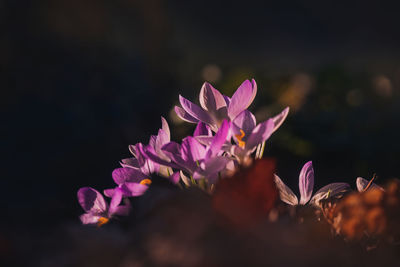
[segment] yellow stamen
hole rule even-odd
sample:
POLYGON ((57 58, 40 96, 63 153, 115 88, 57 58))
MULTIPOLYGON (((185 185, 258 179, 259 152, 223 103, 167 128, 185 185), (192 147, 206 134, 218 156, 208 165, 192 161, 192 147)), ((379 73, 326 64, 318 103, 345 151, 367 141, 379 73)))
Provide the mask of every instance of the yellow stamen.
POLYGON ((240 131, 241 135, 237 134, 235 136, 237 139, 239 143, 239 147, 244 148, 245 146, 245 141, 241 140, 245 137, 245 134, 243 130, 241 128, 240 131))
POLYGON ((97 226, 99 227, 103 226, 103 225, 108 223, 109 221, 109 219, 105 217, 101 217, 98 219, 97 226))
POLYGON ((141 180, 140 184, 143 185, 149 185, 153 182, 149 179, 144 179, 142 180, 141 180))

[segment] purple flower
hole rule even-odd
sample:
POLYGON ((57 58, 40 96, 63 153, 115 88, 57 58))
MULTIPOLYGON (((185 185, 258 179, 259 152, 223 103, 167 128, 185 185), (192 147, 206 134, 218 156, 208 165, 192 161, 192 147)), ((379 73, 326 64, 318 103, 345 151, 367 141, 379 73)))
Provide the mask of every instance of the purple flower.
POLYGON ((361 177, 359 177, 356 179, 356 183, 357 189, 360 193, 361 192, 365 191, 365 188, 370 184, 369 188, 380 189, 380 190, 384 190, 384 189, 371 181, 369 181, 361 177))
POLYGON ((109 197, 113 197, 116 192, 122 192, 124 197, 135 197, 143 195, 147 190, 152 181, 147 176, 139 170, 134 168, 124 167, 126 168, 118 168, 113 171, 112 177, 117 186, 115 189, 108 189, 104 190, 104 194, 109 197))
MULTIPOLYGON (((140 171, 149 176, 153 173, 157 173, 162 176, 168 177, 172 174, 172 170, 169 166, 159 165, 159 164, 147 159, 142 153, 143 149, 143 144, 139 143, 135 145, 130 145, 129 148, 134 157, 125 159, 123 159, 121 163, 122 167, 127 167, 136 169, 140 169, 140 171)), ((167 156, 163 152, 161 149, 162 146, 170 142, 170 132, 168 124, 166 120, 161 116, 162 128, 158 132, 157 136, 151 135, 148 145, 153 148, 156 154, 161 158, 165 160, 168 160, 167 156)))
POLYGON ((221 155, 224 152, 220 150, 222 146, 230 136, 230 123, 225 120, 221 125, 220 129, 212 139, 209 146, 207 147, 198 142, 194 137, 190 136, 184 138, 181 145, 175 142, 171 142, 163 146, 162 149, 163 152, 171 161, 166 161, 161 158, 153 151, 151 147, 146 147, 144 153, 147 157, 155 162, 169 166, 186 172, 191 175, 193 179, 198 179, 205 178, 209 180, 209 182, 214 183, 218 177, 218 173, 223 170, 230 160, 230 159, 221 155))
POLYGON ((238 114, 247 109, 254 99, 257 91, 257 85, 253 78, 251 82, 247 80, 242 83, 231 98, 223 95, 210 84, 206 82, 202 87, 199 97, 201 107, 195 104, 183 97, 179 96, 180 103, 183 108, 176 106, 175 109, 176 113, 182 120, 193 123, 202 122, 210 126, 215 133, 221 125, 223 120, 234 120, 238 114))
POLYGON ((101 194, 96 190, 92 188, 88 187, 84 187, 79 189, 77 195, 79 203, 86 213, 80 216, 80 220, 81 220, 83 224, 97 224, 99 227, 105 224, 115 215, 125 216, 128 215, 131 208, 129 202, 124 205, 120 205, 122 198, 122 193, 120 190, 116 190, 111 200, 110 205, 108 205, 101 194))
POLYGON ((314 185, 314 172, 311 160, 303 166, 299 176, 299 181, 300 201, 290 188, 286 186, 280 178, 275 174, 275 181, 280 195, 280 199, 284 202, 290 205, 304 205, 308 203, 318 206, 320 200, 333 196, 337 195, 346 191, 350 189, 350 186, 346 183, 332 183, 327 185, 323 187, 315 193, 313 197, 312 196, 313 189, 314 185))

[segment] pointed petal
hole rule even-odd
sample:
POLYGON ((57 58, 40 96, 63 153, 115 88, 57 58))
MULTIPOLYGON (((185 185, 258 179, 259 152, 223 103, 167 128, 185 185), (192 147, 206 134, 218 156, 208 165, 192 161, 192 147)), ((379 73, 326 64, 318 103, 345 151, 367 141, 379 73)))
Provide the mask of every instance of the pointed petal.
POLYGON ((199 121, 199 120, 195 118, 188 113, 183 109, 181 107, 175 106, 175 111, 178 117, 182 119, 184 121, 191 123, 198 123, 199 121))
POLYGON ((85 212, 93 214, 100 214, 104 213, 107 209, 108 208, 106 203, 102 195, 96 190, 90 187, 84 187, 79 189, 77 195, 79 203, 84 210, 85 212))
POLYGON ((347 192, 351 190, 349 184, 345 183, 332 183, 323 187, 316 192, 310 201, 311 206, 312 205, 319 206, 320 201, 329 197, 333 197, 339 195, 337 194, 342 194, 347 192))
POLYGON ((220 128, 214 137, 207 151, 207 155, 206 158, 209 158, 215 156, 220 152, 221 148, 225 143, 226 141, 230 139, 230 124, 231 123, 226 120, 224 120, 220 128))
POLYGON ((278 129, 285 120, 289 112, 289 107, 286 107, 282 112, 272 118, 274 122, 274 132, 278 129))
POLYGON ((276 185, 279 192, 280 198, 282 201, 290 205, 298 205, 298 199, 291 189, 283 183, 283 181, 275 174, 274 176, 276 185))
POLYGON ((163 117, 161 117, 162 128, 161 128, 166 134, 169 141, 170 139, 170 131, 169 126, 165 118, 163 117))
POLYGON ((308 161, 303 167, 301 171, 299 176, 299 180, 300 200, 300 205, 305 205, 310 199, 311 198, 314 185, 314 170, 312 165, 312 161, 308 161))
POLYGON ((193 136, 195 137, 201 135, 207 136, 211 136, 212 134, 211 130, 209 126, 202 122, 199 122, 196 127, 193 136))
POLYGON ((127 167, 132 168, 139 169, 139 164, 136 158, 132 157, 130 158, 122 159, 120 165, 123 167, 127 167))
POLYGON ((231 120, 235 119, 235 118, 239 113, 248 108, 254 99, 255 96, 257 91, 257 86, 254 80, 253 79, 251 83, 248 79, 241 84, 232 97, 228 108, 228 114, 231 120))
POLYGON ((179 94, 179 99, 183 109, 191 116, 196 119, 205 123, 208 124, 212 125, 213 123, 213 121, 209 114, 200 107, 180 95, 179 94))
POLYGON ((274 124, 272 119, 270 119, 266 121, 259 124, 255 127, 250 135, 247 140, 245 146, 246 150, 253 150, 257 145, 262 143, 265 141, 270 137, 273 132, 274 124))
POLYGON ((202 108, 210 112, 214 113, 218 110, 223 107, 226 107, 226 103, 224 98, 223 95, 210 84, 206 82, 205 82, 202 87, 200 92, 199 99, 202 108))

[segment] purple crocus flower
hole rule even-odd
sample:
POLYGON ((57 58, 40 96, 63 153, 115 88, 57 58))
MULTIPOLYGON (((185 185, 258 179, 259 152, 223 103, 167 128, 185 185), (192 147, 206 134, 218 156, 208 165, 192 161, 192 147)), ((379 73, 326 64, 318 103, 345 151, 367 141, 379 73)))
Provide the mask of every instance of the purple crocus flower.
POLYGON ((112 176, 113 180, 117 185, 117 187, 113 189, 108 189, 104 190, 104 194, 109 197, 113 197, 116 192, 122 192, 124 197, 135 197, 143 195, 147 190, 151 182, 147 175, 143 173, 139 170, 134 168, 125 167, 123 168, 118 168, 113 171, 112 176))
POLYGON ((325 198, 339 194, 349 190, 350 186, 346 183, 332 183, 327 185, 323 187, 319 190, 312 196, 313 189, 314 185, 314 172, 311 160, 303 166, 299 176, 299 181, 300 201, 290 188, 284 184, 282 180, 275 174, 275 181, 280 195, 280 199, 284 202, 290 205, 305 205, 308 203, 318 206, 319 205, 319 201, 325 198))
MULTIPOLYGON (((172 173, 172 169, 168 166, 160 165, 159 164, 147 159, 141 152, 144 145, 139 143, 135 145, 130 145, 129 148, 134 157, 125 159, 123 159, 121 163, 122 167, 128 167, 138 169, 145 174, 149 176, 153 173, 157 173, 158 174, 165 177, 169 177, 172 173)), ((163 152, 161 149, 162 146, 170 142, 170 132, 168 124, 166 120, 161 116, 162 128, 158 132, 157 136, 151 135, 149 142, 149 146, 153 148, 157 155, 165 160, 168 160, 167 156, 163 152)))
MULTIPOLYGON (((267 140, 275 130, 275 124, 273 118, 256 125, 256 120, 254 115, 248 110, 244 110, 232 121, 231 126, 231 131, 235 138, 234 139, 237 144, 232 144, 228 139, 223 145, 221 149, 228 153, 232 156, 235 157, 240 164, 245 162, 248 157, 256 150, 256 148, 267 140)), ((210 145, 213 137, 207 136, 197 136, 196 139, 201 143, 206 145, 210 145)))
POLYGON ((203 85, 199 97, 201 107, 195 104, 183 97, 179 96, 180 103, 183 108, 176 106, 175 109, 176 113, 182 120, 193 123, 202 122, 210 126, 215 133, 221 125, 223 120, 228 120, 230 121, 236 118, 236 116, 244 110, 248 108, 254 99, 257 91, 257 85, 253 78, 252 81, 247 80, 243 82, 235 92, 231 98, 223 95, 210 84, 206 82, 203 85))
POLYGON ((96 190, 90 187, 84 187, 79 189, 77 195, 79 203, 86 213, 80 216, 80 220, 81 220, 83 224, 97 224, 99 227, 105 224, 115 215, 125 216, 128 215, 131 207, 128 201, 125 205, 120 205, 122 198, 122 193, 120 190, 116 190, 111 200, 110 205, 108 205, 101 194, 96 190))
POLYGON ((231 159, 228 158, 221 155, 222 153, 221 148, 228 138, 230 140, 230 124, 228 121, 224 120, 219 130, 212 139, 211 144, 207 147, 198 142, 194 137, 190 136, 184 138, 181 145, 175 142, 171 142, 163 146, 162 149, 163 153, 172 161, 165 161, 155 154, 151 147, 147 147, 143 153, 150 159, 160 164, 163 164, 178 169, 183 170, 192 176, 193 179, 207 178, 210 183, 214 183, 218 177, 218 173, 225 168, 225 167, 231 159))

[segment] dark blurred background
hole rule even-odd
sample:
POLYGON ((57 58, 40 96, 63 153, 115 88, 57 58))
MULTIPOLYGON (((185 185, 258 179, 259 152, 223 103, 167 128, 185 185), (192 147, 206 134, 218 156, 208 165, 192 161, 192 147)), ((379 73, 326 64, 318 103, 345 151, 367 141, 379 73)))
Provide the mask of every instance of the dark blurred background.
POLYGON ((369 178, 376 172, 380 182, 399 176, 398 163, 400 148, 398 140, 400 109, 400 36, 397 4, 381 1, 373 3, 352 0, 341 3, 337 1, 207 1, 62 0, 26 1, 0 1, 1 33, 0 37, 1 139, 2 148, 1 211, 2 225, 21 226, 18 231, 46 228, 67 221, 77 221, 82 211, 76 200, 76 191, 83 186, 92 186, 100 190, 112 186, 111 173, 121 159, 129 156, 128 145, 148 141, 150 134, 155 134, 160 126, 160 115, 165 116, 170 124, 173 139, 177 141, 193 130, 193 125, 179 122, 171 110, 177 102, 179 93, 196 102, 203 81, 208 81, 225 94, 231 95, 244 79, 255 78, 259 89, 251 109, 261 121, 289 106, 291 111, 287 120, 268 142, 265 156, 276 157, 279 176, 295 188, 299 171, 306 161, 313 160, 316 173, 316 189, 332 181, 346 181, 354 186, 357 175, 369 178))

